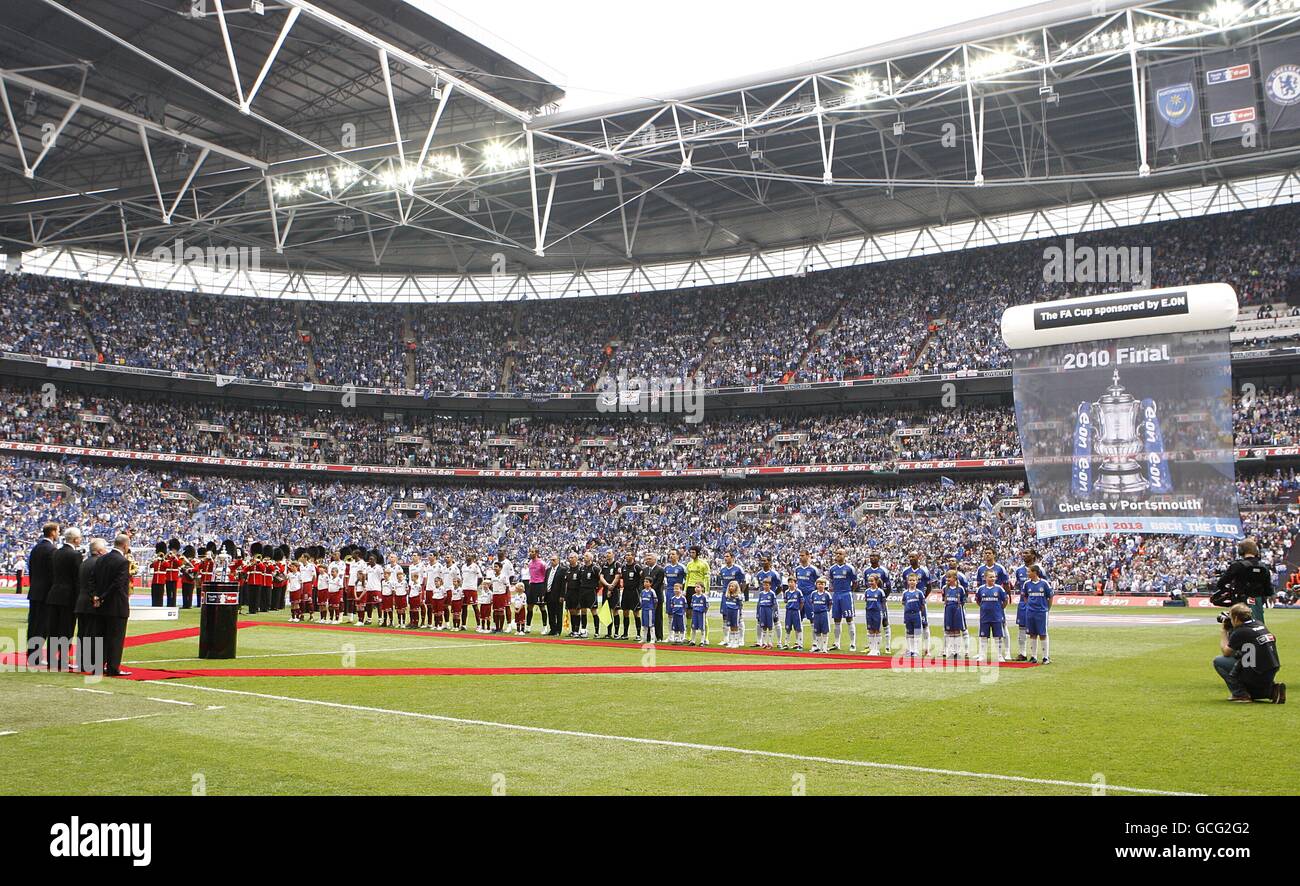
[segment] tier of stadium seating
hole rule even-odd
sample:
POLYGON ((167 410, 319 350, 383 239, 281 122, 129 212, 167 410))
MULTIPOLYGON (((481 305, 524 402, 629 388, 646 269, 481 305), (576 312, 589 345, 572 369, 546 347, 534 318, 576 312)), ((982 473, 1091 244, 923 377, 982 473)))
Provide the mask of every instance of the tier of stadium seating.
MULTIPOLYGON (((998 317, 1009 304, 1143 287, 1133 283, 1051 283, 1044 281, 1044 249, 1064 241, 1051 239, 892 261, 760 282, 626 296, 478 305, 384 306, 275 301, 166 292, 24 275, 0 277, 0 351, 283 381, 310 382, 421 391, 573 392, 590 389, 601 373, 698 378, 706 388, 1004 367, 1010 360, 998 334, 998 317)), ((1151 286, 1223 281, 1235 285, 1242 305, 1252 306, 1242 332, 1256 338, 1300 337, 1300 313, 1284 307, 1260 310, 1281 301, 1296 260, 1294 231, 1300 228, 1300 207, 1287 206, 1095 232, 1074 238, 1076 247, 1151 249, 1151 286)))
MULTIPOLYGON (((915 460, 1009 458, 1022 454, 1013 410, 1007 405, 883 409, 785 416, 774 412, 759 418, 707 415, 701 424, 648 420, 644 417, 584 419, 531 418, 498 423, 424 413, 377 413, 340 409, 307 409, 281 405, 250 406, 222 401, 146 394, 88 395, 67 387, 51 393, 34 387, 0 385, 0 439, 28 443, 305 462, 394 466, 577 470, 626 470, 867 463, 915 460)), ((1267 388, 1235 404, 1235 442, 1238 447, 1289 446, 1300 444, 1300 392, 1267 388)))
MULTIPOLYGON (((729 550, 751 571, 761 555, 772 555, 781 570, 790 571, 802 549, 811 550, 825 564, 836 547, 846 547, 851 562, 864 563, 870 550, 882 550, 891 569, 901 566, 909 551, 919 551, 933 570, 954 556, 969 568, 987 544, 1009 563, 1027 546, 1039 547, 1060 591, 1095 591, 1099 581, 1124 594, 1177 584, 1189 588, 1213 574, 1231 557, 1232 543, 1205 537, 1078 536, 1035 543, 1032 522, 1025 510, 995 507, 996 502, 1019 493, 1019 484, 970 481, 889 486, 862 484, 738 487, 530 487, 321 482, 163 471, 154 468, 0 456, 0 566, 22 558, 45 520, 80 526, 90 537, 129 528, 140 547, 172 536, 195 542, 229 538, 241 545, 257 540, 295 545, 356 543, 409 557, 429 553, 505 552, 518 563, 533 546, 547 556, 593 548, 660 552, 699 543, 715 561, 729 550), (428 511, 414 515, 391 508, 394 500, 411 498, 427 502, 428 511), (163 499, 161 488, 192 491, 197 503, 163 499), (896 501, 889 513, 859 510, 864 501, 896 501), (64 482, 70 491, 53 493, 36 488, 36 480, 64 482), (280 495, 306 498, 306 507, 279 504, 280 495), (756 511, 736 512, 737 504, 758 504, 756 511), (520 504, 536 510, 507 510, 520 504)), ((1246 531, 1258 535, 1265 550, 1280 558, 1291 538, 1294 520, 1285 508, 1274 506, 1245 513, 1246 531)), ((1293 500, 1300 483, 1293 472, 1270 472, 1237 481, 1242 502, 1256 505, 1281 494, 1293 500)))

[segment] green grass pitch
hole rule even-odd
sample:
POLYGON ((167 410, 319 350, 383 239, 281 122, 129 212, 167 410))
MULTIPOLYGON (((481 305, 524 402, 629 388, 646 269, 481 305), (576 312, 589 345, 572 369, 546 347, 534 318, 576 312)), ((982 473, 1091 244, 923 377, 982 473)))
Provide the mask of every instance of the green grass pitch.
MULTIPOLYGON (((155 682, 108 680, 88 684, 78 676, 7 670, 0 679, 0 794, 792 794, 961 794, 1300 793, 1300 769, 1291 766, 1228 768, 1214 764, 1214 750, 1230 740, 1236 747, 1283 753, 1300 725, 1300 705, 1233 705, 1210 665, 1220 637, 1210 610, 1125 610, 1119 624, 1110 609, 1070 609, 1054 613, 1051 665, 1033 669, 778 671, 548 675, 193 677, 155 682), (92 776, 80 765, 89 748, 114 765, 92 776), (1194 619, 1191 623, 1156 624, 1167 617, 1194 619)), ((243 629, 236 662, 198 662, 196 638, 127 648, 126 661, 145 668, 511 667, 640 665, 644 650, 496 641, 472 633, 409 636, 282 627, 243 629)), ((654 664, 764 663, 773 657, 675 650, 664 644, 654 653, 654 664)), ((1300 643, 1300 611, 1269 611, 1285 664, 1300 643)), ((0 610, 0 637, 12 645, 22 636, 25 609, 0 610)), ((132 635, 197 625, 195 611, 174 622, 132 622, 132 635)))

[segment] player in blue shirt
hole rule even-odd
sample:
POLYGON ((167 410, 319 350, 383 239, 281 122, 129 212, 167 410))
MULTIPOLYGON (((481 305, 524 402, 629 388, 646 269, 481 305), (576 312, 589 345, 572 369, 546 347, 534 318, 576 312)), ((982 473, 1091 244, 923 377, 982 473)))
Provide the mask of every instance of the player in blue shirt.
MULTIPOLYGON (((743 569, 735 563, 733 552, 727 552, 724 556, 724 565, 719 571, 719 578, 724 589, 729 588, 730 582, 736 582, 739 589, 744 589, 746 585, 746 579, 743 569)), ((738 628, 742 645, 745 631, 743 607, 738 614, 738 628)), ((727 595, 724 590, 724 602, 727 595)))
POLYGON ((969 659, 969 634, 967 628, 964 606, 967 598, 967 588, 961 584, 961 574, 955 569, 949 569, 945 575, 945 584, 941 591, 944 607, 944 659, 950 656, 955 660, 960 655, 969 659))
MULTIPOLYGON (((866 589, 864 594, 865 600, 865 615, 868 634, 869 655, 880 655, 881 630, 887 616, 887 593, 881 584, 879 574, 873 573, 868 576, 866 589)), ((885 646, 888 653, 888 641, 885 646)))
POLYGON ((961 570, 958 558, 954 557, 949 557, 946 562, 944 571, 945 575, 945 584, 946 582, 946 571, 956 571, 959 585, 968 591, 970 590, 969 581, 966 574, 961 570))
POLYGON ((643 581, 643 587, 640 593, 641 620, 644 632, 643 644, 654 644, 654 623, 657 604, 657 597, 652 584, 652 579, 647 576, 643 581))
POLYGON ((772 633, 776 621, 775 617, 777 598, 777 594, 773 586, 773 580, 771 576, 766 576, 760 579, 761 585, 757 597, 756 621, 758 629, 757 644, 758 648, 773 648, 772 633))
POLYGON ((983 562, 977 567, 975 576, 977 586, 985 585, 985 572, 994 572, 995 583, 1005 589, 1009 586, 1009 576, 1005 568, 1000 564, 996 562, 996 554, 993 548, 985 548, 983 552, 983 562))
POLYGON ((674 595, 674 588, 680 586, 685 587, 686 571, 685 566, 679 562, 680 558, 677 550, 670 550, 669 555, 669 562, 663 566, 665 578, 664 586, 666 599, 671 599, 674 595))
POLYGON ((803 650, 803 632, 802 627, 803 595, 796 584, 786 588, 783 594, 783 599, 785 607, 785 642, 780 645, 782 649, 789 648, 793 639, 797 636, 797 643, 793 648, 803 650))
POLYGON ((843 623, 847 621, 850 637, 850 651, 856 651, 856 637, 855 608, 853 594, 856 589, 857 575, 853 567, 846 562, 846 550, 841 548, 836 551, 835 562, 828 571, 832 596, 832 614, 835 634, 833 647, 837 652, 840 648, 843 623))
POLYGON ((802 595, 803 609, 803 619, 812 621, 811 598, 816 589, 816 583, 820 576, 819 570, 811 564, 809 551, 803 551, 800 555, 800 565, 795 568, 794 572, 796 584, 802 595))
POLYGON ((1008 600, 1008 595, 1004 586, 998 583, 995 571, 991 569, 984 572, 984 582, 976 588, 976 599, 979 605, 979 650, 978 661, 994 661, 994 653, 990 646, 989 639, 996 639, 996 660, 1005 661, 1003 642, 1005 631, 1005 610, 1008 600))
POLYGON ((906 637, 906 657, 913 658, 917 656, 920 639, 925 628, 924 617, 927 593, 919 588, 920 576, 917 572, 911 572, 906 577, 907 586, 902 595, 903 612, 906 637))
POLYGON ((1038 647, 1041 646, 1042 664, 1050 663, 1047 632, 1048 618, 1053 592, 1047 581, 1041 577, 1041 568, 1034 563, 1027 567, 1028 579, 1021 588, 1024 600, 1022 607, 1025 611, 1025 628, 1029 638, 1029 662, 1036 662, 1038 657, 1038 647))
POLYGON ((832 597, 828 590, 828 580, 823 577, 817 579, 811 602, 813 639, 811 651, 816 652, 828 652, 829 632, 829 618, 832 605, 832 597))
POLYGON ((920 610, 922 654, 928 656, 930 641, 928 618, 928 611, 925 605, 925 598, 930 589, 931 580, 927 569, 920 565, 920 558, 918 553, 914 552, 909 555, 909 565, 900 571, 900 578, 905 589, 909 586, 909 582, 912 577, 916 577, 916 589, 922 592, 922 605, 920 610))
POLYGON ((730 648, 739 648, 743 642, 740 625, 743 602, 740 590, 740 584, 733 580, 727 586, 726 592, 722 600, 720 609, 723 619, 725 635, 724 645, 730 648))
POLYGON ((708 631, 707 622, 708 602, 707 593, 696 593, 690 598, 691 618, 690 644, 698 646, 708 646, 708 631))
POLYGON ((686 628, 685 621, 686 617, 687 603, 684 593, 684 580, 674 586, 672 595, 667 600, 667 611, 670 621, 670 642, 680 645, 685 642, 686 628))
MULTIPOLYGON (((1037 552, 1031 549, 1027 549, 1022 554, 1023 564, 1015 570, 1015 586, 1017 602, 1015 616, 1017 628, 1018 654, 1015 661, 1027 661, 1027 650, 1028 632, 1025 620, 1025 595, 1023 587, 1024 583, 1029 580, 1029 568, 1037 564, 1038 557, 1037 552)), ((1039 565, 1039 574, 1045 581, 1047 577, 1045 571, 1039 565)), ((1009 636, 1007 640, 1009 653, 1009 636)))
POLYGON ((872 552, 869 557, 870 566, 862 572, 863 581, 869 581, 873 575, 877 577, 879 585, 885 595, 886 599, 881 608, 881 627, 883 628, 886 654, 892 649, 892 636, 887 605, 887 596, 893 592, 892 577, 889 572, 881 563, 881 555, 877 552, 872 552))
MULTIPOLYGON (((764 556, 761 561, 762 569, 755 575, 761 592, 765 582, 770 581, 771 590, 774 594, 779 594, 783 583, 782 576, 773 569, 771 556, 764 556)), ((775 605, 774 608, 774 616, 771 628, 775 630, 775 640, 778 645, 782 642, 782 623, 780 618, 775 617, 775 605)), ((769 636, 768 648, 772 649, 773 645, 769 636)))

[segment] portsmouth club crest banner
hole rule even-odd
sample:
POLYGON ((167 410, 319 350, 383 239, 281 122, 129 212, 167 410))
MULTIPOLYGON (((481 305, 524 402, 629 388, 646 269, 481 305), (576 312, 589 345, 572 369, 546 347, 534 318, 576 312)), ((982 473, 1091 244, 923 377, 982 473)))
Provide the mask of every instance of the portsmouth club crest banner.
MULTIPOLYGON (((1194 329, 1206 310, 1216 310, 1214 286, 1127 293, 1010 308, 1019 348, 1008 334, 1008 316, 1003 317, 1004 336, 1015 350, 1013 383, 1017 418, 1038 537, 1119 533, 1198 535, 1234 538, 1242 536, 1234 479, 1231 374, 1228 328, 1194 329), (1113 332, 1137 332, 1133 335, 1113 336, 1113 332)), ((1224 286, 1231 298, 1231 315, 1235 317, 1236 297, 1224 286)))
POLYGON ((1192 60, 1155 66, 1150 69, 1150 91, 1154 107, 1156 150, 1177 148, 1200 143, 1202 136, 1201 113, 1197 98, 1195 69, 1192 60))

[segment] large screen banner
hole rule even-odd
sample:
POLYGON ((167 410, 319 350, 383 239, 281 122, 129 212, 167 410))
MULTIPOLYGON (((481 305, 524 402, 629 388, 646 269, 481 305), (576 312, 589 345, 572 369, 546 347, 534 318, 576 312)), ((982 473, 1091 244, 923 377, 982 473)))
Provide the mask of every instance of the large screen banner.
MULTIPOLYGON (((1235 492, 1229 335, 1226 329, 1138 334, 1017 348, 1012 379, 1018 426, 1030 488, 1038 537, 1082 534, 1123 533, 1198 535, 1239 538, 1242 533, 1235 492)), ((1090 335, 1088 327, 1143 329, 1187 325, 1187 293, 1128 294, 1030 306, 1028 340, 1090 335)))

